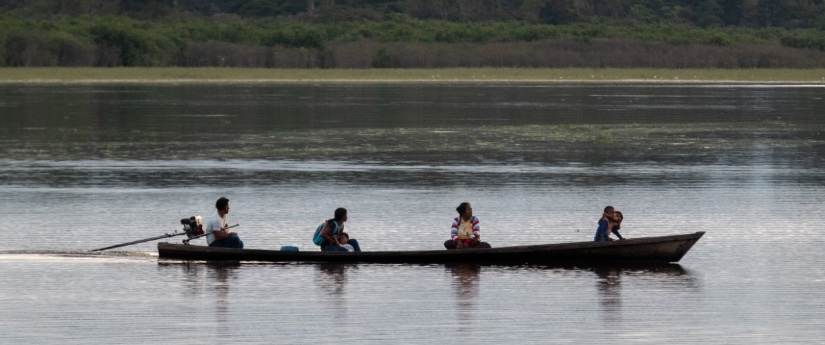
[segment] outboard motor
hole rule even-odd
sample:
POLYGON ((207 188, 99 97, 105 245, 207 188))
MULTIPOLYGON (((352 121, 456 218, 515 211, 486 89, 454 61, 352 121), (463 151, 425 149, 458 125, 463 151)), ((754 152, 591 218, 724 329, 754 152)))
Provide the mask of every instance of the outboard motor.
MULTIPOLYGON (((94 251, 100 251, 149 241, 177 236, 187 235, 188 239, 184 240, 184 244, 188 245, 189 240, 201 237, 205 235, 204 227, 202 223, 202 216, 191 216, 191 217, 182 219, 180 221, 183 226, 183 232, 180 233, 176 231, 172 234, 166 234, 146 239, 124 243, 102 248, 91 250, 94 251)), ((233 227, 238 225, 236 223, 233 227)))
POLYGON ((185 218, 181 219, 181 223, 183 226, 183 231, 188 235, 186 236, 190 239, 204 234, 204 228, 202 222, 202 216, 192 216, 189 218, 185 218))

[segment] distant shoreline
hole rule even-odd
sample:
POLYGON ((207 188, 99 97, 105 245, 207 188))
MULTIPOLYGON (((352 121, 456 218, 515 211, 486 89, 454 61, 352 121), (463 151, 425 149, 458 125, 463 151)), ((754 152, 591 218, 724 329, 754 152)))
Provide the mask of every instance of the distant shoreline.
POLYGON ((458 68, 436 69, 275 69, 253 68, 189 68, 173 67, 151 68, 91 68, 45 67, 41 68, 0 68, 0 84, 274 84, 287 83, 358 84, 404 83, 417 84, 490 84, 586 83, 675 84, 825 84, 825 69, 614 69, 567 68, 563 69, 543 68, 458 68))

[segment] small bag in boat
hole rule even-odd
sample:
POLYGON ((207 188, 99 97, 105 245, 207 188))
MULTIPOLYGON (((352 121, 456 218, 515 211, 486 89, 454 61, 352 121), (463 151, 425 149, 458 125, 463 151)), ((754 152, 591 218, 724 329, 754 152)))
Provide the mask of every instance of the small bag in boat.
POLYGON ((332 232, 332 235, 337 235, 339 229, 338 225, 336 221, 332 220, 332 221, 323 223, 317 227, 313 237, 313 243, 319 246, 323 244, 325 240, 320 236, 320 234, 323 229, 328 223, 332 223, 334 226, 334 228, 332 232))

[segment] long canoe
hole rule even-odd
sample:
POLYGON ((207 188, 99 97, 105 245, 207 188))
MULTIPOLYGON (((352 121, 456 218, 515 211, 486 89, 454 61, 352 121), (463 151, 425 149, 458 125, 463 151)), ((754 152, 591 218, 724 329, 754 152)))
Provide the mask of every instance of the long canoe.
POLYGON ((639 238, 604 242, 581 242, 518 246, 484 249, 453 250, 390 251, 338 252, 265 250, 257 249, 240 249, 218 248, 186 244, 158 243, 159 258, 166 259, 205 261, 303 262, 338 263, 373 263, 396 264, 400 263, 429 264, 467 263, 493 265, 518 265, 525 264, 548 265, 574 263, 578 262, 598 264, 651 263, 677 263, 704 234, 704 232, 696 232, 691 234, 639 238))

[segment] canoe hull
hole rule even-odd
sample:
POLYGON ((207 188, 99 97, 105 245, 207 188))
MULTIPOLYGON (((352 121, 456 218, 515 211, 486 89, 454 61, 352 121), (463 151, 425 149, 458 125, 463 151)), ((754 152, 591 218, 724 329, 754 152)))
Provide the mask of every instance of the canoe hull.
POLYGON ((270 250, 215 248, 203 246, 176 244, 162 242, 158 244, 159 258, 164 259, 210 261, 302 262, 363 263, 397 264, 401 263, 420 264, 440 264, 463 263, 503 265, 520 265, 525 264, 548 265, 572 263, 579 262, 605 264, 642 263, 667 263, 678 262, 704 234, 704 231, 690 234, 642 238, 618 241, 600 242, 582 242, 465 250, 392 251, 354 252, 329 252, 311 251, 297 252, 270 250))

